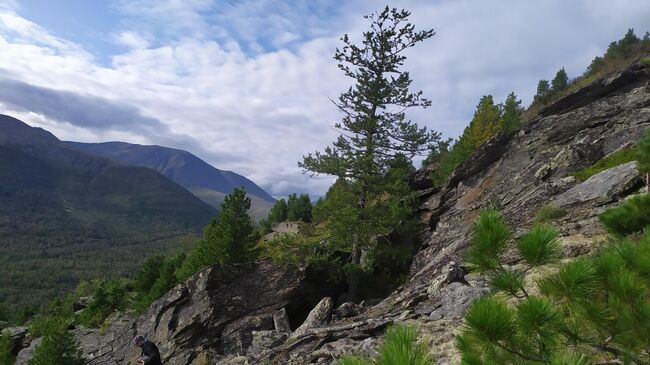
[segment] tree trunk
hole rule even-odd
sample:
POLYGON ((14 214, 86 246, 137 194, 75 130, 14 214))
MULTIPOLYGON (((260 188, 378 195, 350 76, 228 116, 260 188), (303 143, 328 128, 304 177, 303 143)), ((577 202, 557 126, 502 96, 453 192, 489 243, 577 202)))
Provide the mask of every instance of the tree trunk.
POLYGON ((359 275, 361 254, 361 249, 355 237, 355 242, 353 245, 351 256, 351 261, 354 266, 348 277, 348 301, 355 303, 359 300, 359 294, 358 290, 360 279, 359 275))

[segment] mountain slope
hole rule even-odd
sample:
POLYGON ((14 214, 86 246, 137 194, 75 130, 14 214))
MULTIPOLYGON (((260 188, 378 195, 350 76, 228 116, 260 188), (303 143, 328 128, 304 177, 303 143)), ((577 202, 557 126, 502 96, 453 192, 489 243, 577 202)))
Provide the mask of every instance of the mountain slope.
MULTIPOLYGON (((279 326, 276 317, 288 316, 289 322, 295 321, 297 300, 289 298, 286 304, 253 302, 260 308, 277 310, 282 315, 254 312, 265 319, 250 320, 248 315, 234 314, 228 319, 229 326, 202 327, 216 322, 207 321, 183 322, 184 328, 177 326, 179 318, 188 318, 182 313, 204 313, 191 300, 178 299, 188 295, 224 297, 214 286, 199 294, 188 291, 172 290, 151 306, 146 314, 130 322, 120 318, 108 327, 107 333, 124 333, 123 327, 134 332, 150 330, 149 318, 167 318, 150 333, 165 350, 163 354, 168 360, 189 365, 191 358, 207 357, 217 364, 231 364, 234 360, 256 364, 300 364, 315 363, 332 364, 344 354, 375 356, 380 334, 392 323, 406 322, 417 326, 419 339, 426 342, 437 364, 458 364, 460 359, 453 340, 463 324, 463 314, 473 301, 489 292, 487 278, 479 273, 468 271, 464 264, 466 251, 472 239, 472 227, 481 209, 498 207, 515 237, 528 230, 535 223, 538 210, 548 204, 565 209, 566 214, 549 222, 559 230, 562 262, 593 254, 608 241, 607 234, 599 222, 598 215, 607 208, 620 205, 630 194, 644 187, 634 163, 628 163, 608 169, 581 183, 571 175, 617 151, 635 144, 650 126, 650 67, 636 63, 619 72, 600 79, 552 103, 518 131, 501 133, 486 143, 456 169, 442 188, 434 188, 427 177, 431 171, 419 171, 420 180, 415 182, 422 200, 420 216, 425 226, 423 246, 414 259, 406 282, 380 303, 357 306, 347 303, 332 311, 335 315, 328 323, 332 305, 316 307, 310 315, 314 327, 289 341, 284 340, 292 334, 288 326, 279 326), (228 336, 238 341, 209 341, 228 336), (196 329, 195 337, 187 334, 196 329)), ((259 298, 259 293, 247 289, 231 303, 227 303, 219 314, 259 298)), ((558 269, 550 265, 527 272, 524 283, 533 286, 541 274, 558 269)), ((106 345, 108 339, 99 331, 89 337, 84 329, 85 342, 106 345)), ((521 257, 506 251, 508 267, 523 268, 521 257)), ((132 354, 120 349, 100 356, 123 359, 132 354)), ((209 269, 212 275, 227 277, 232 268, 216 267, 209 269)), ((183 287, 193 289, 192 280, 204 282, 205 272, 189 280, 183 287)), ((112 348, 123 349, 122 339, 113 336, 112 348)))
POLYGON ((275 199, 249 179, 230 171, 224 171, 217 169, 190 153, 186 151, 159 146, 148 146, 118 142, 96 143, 65 142, 69 147, 89 153, 107 157, 126 165, 148 167, 157 171, 186 188, 207 203, 218 209, 225 195, 231 192, 238 187, 244 187, 251 198, 253 202, 251 210, 253 216, 263 216, 267 214, 275 199))
POLYGON ((0 115, 0 302, 15 304, 39 304, 42 299, 72 288, 80 280, 98 276, 123 275, 130 273, 141 259, 168 248, 180 237, 198 232, 218 212, 183 188, 152 169, 119 165, 109 159, 91 155, 69 148, 50 133, 38 128, 33 128, 11 117, 0 115))

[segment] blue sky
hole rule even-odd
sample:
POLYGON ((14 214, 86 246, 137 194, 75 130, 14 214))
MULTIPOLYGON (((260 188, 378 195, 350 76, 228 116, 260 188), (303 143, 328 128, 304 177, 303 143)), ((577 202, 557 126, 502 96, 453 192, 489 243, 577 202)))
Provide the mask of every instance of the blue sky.
MULTIPOLYGON (((326 0, 127 0, 0 0, 0 111, 54 132, 60 139, 93 142, 120 140, 133 143, 165 145, 190 151, 220 169, 231 170, 247 176, 277 197, 294 192, 322 195, 333 180, 329 177, 308 178, 296 165, 304 154, 323 149, 337 136, 332 126, 341 117, 329 101, 350 85, 331 59, 345 32, 356 38, 367 28, 363 15, 382 8, 386 3, 373 0, 330 1, 326 0)), ((539 79, 552 77, 561 66, 573 77, 581 74, 594 56, 602 54, 610 42, 620 38, 630 26, 641 36, 650 26, 650 2, 627 0, 569 0, 524 1, 510 0, 395 0, 388 5, 411 10, 413 23, 420 28, 433 28, 437 35, 410 51, 405 68, 411 72, 416 87, 434 102, 430 109, 409 111, 410 118, 451 138, 459 135, 470 119, 481 95, 491 94, 500 102, 512 90, 528 105, 539 79)))

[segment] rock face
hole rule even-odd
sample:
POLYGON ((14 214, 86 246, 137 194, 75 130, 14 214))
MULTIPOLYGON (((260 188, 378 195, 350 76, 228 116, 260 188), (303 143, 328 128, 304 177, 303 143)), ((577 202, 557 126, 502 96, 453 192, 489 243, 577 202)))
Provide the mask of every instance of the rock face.
POLYGON ((286 328, 275 329, 275 323, 286 323, 274 318, 280 310, 300 305, 304 303, 302 283, 305 277, 303 270, 289 267, 281 268, 274 266, 268 259, 256 263, 228 266, 215 266, 202 271, 184 283, 176 287, 152 305, 147 312, 135 320, 126 316, 114 318, 106 331, 77 328, 73 331, 80 343, 88 364, 117 365, 134 363, 139 353, 131 341, 136 334, 142 334, 158 344, 164 364, 172 365, 190 365, 209 354, 211 358, 222 358, 231 355, 245 354, 251 346, 272 346, 287 338, 286 328))

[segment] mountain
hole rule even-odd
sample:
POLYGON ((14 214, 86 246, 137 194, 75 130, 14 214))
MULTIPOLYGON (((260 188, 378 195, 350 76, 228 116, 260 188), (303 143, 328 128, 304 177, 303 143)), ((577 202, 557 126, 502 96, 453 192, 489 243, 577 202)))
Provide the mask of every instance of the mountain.
POLYGON ((140 145, 121 142, 91 143, 65 142, 69 147, 89 153, 110 158, 125 165, 147 167, 155 170, 187 189, 205 202, 218 209, 223 201, 224 196, 238 187, 244 187, 252 201, 251 213, 255 218, 265 217, 275 201, 273 197, 249 179, 230 171, 225 171, 215 168, 189 152, 171 148, 153 145, 140 145))
POLYGON ((18 120, 5 115, 0 115, 0 301, 13 305, 41 304, 43 299, 73 288, 82 279, 131 273, 143 258, 168 249, 182 237, 197 234, 208 221, 217 215, 216 210, 161 174, 148 168, 120 165, 107 158, 91 155, 71 148, 43 129, 33 128, 18 120))

